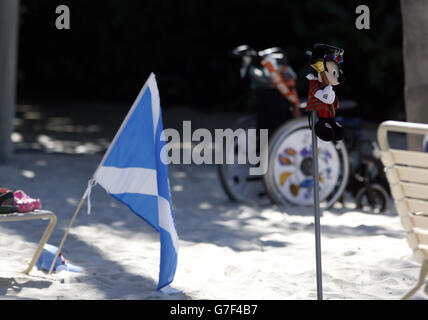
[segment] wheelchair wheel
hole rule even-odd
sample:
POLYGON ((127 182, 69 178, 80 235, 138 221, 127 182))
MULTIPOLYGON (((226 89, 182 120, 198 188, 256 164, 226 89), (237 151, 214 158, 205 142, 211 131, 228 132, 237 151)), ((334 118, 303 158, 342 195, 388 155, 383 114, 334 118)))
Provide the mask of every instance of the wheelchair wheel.
POLYGON ((387 192, 381 185, 377 184, 373 184, 366 187, 361 188, 357 194, 355 198, 356 204, 357 204, 357 208, 363 211, 367 212, 382 213, 388 209, 389 200, 389 196, 387 192))
MULTIPOLYGON (((236 138, 233 158, 234 160, 233 164, 226 164, 224 160, 222 164, 218 165, 218 170, 221 184, 225 192, 231 201, 234 201, 251 205, 268 205, 273 204, 267 195, 263 181, 263 176, 249 175, 249 170, 252 166, 247 160, 245 164, 238 164, 237 158, 239 150, 238 140, 236 138)), ((255 115, 242 117, 232 128, 234 130, 241 128, 245 130, 257 128, 257 120, 255 115)), ((248 148, 256 146, 248 145, 248 148)), ((226 159, 226 154, 223 155, 226 159)))
MULTIPOLYGON (((270 140, 269 151, 269 161, 268 170, 264 177, 265 186, 269 196, 273 202, 288 208, 309 207, 313 206, 312 132, 306 118, 298 118, 288 122, 278 129, 270 140)), ((349 172, 349 158, 344 141, 334 142, 328 142, 318 139, 319 184, 320 200, 320 208, 329 208, 340 198, 344 191, 348 180, 349 172)))

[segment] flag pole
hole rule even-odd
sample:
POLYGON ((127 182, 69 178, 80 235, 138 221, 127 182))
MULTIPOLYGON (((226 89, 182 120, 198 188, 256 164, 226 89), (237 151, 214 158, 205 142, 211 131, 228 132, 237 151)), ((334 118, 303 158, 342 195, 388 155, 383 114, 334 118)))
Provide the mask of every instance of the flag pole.
MULTIPOLYGON (((71 228, 77 216, 77 215, 81 208, 85 199, 88 198, 88 207, 90 206, 89 202, 91 189, 96 185, 94 178, 91 178, 88 183, 88 186, 79 203, 69 224, 66 230, 53 260, 49 270, 48 275, 52 273, 53 269, 58 257, 61 252, 63 246, 71 228)), ((88 209, 88 213, 89 213, 89 209, 88 209)))
POLYGON ((313 168, 313 183, 314 199, 315 233, 316 261, 317 292, 317 300, 323 300, 322 277, 321 252, 321 242, 320 219, 320 213, 319 190, 319 181, 318 158, 318 152, 317 137, 315 131, 315 124, 317 120, 317 111, 313 110, 311 113, 312 123, 312 146, 313 168))
POLYGON ((65 241, 71 228, 74 221, 77 216, 78 212, 79 212, 82 205, 85 199, 85 198, 83 195, 77 207, 65 233, 59 246, 55 256, 49 270, 48 274, 52 274, 51 273, 58 257, 61 251, 65 241))

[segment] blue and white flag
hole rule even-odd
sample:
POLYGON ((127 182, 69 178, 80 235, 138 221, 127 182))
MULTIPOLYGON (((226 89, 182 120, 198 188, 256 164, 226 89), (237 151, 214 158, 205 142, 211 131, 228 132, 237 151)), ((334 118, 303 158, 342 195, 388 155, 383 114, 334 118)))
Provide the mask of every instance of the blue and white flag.
POLYGON ((166 156, 165 151, 165 138, 161 139, 163 128, 159 94, 154 74, 152 73, 142 89, 116 135, 94 175, 93 180, 104 188, 110 195, 124 204, 132 211, 147 222, 160 233, 161 252, 159 280, 157 289, 164 292, 169 289, 168 285, 173 281, 176 270, 179 241, 176 230, 168 180, 168 168, 165 160, 166 156))

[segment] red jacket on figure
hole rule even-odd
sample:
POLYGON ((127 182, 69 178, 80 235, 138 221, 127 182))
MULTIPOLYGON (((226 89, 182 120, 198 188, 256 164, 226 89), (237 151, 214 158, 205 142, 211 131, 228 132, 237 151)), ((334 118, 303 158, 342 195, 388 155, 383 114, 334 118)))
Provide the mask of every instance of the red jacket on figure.
POLYGON ((328 93, 324 93, 323 102, 318 95, 318 97, 315 96, 318 91, 321 90, 320 94, 322 95, 326 88, 320 80, 312 74, 310 74, 306 77, 309 81, 309 88, 308 99, 306 109, 309 111, 315 109, 318 111, 320 118, 333 118, 336 116, 330 112, 330 104, 326 103, 326 99, 330 98, 331 99, 334 95, 334 100, 332 103, 334 109, 338 109, 338 99, 332 90, 328 93), (330 95, 330 97, 327 96, 330 95))

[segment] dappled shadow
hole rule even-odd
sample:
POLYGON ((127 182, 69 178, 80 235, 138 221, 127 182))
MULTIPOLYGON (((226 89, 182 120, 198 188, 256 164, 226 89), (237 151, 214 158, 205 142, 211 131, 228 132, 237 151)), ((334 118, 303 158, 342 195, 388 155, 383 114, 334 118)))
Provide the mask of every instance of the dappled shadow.
MULTIPOLYGON (((373 237, 381 235, 388 237, 395 238, 399 239, 404 238, 404 232, 391 230, 385 227, 374 226, 364 225, 360 225, 355 227, 345 226, 340 224, 333 226, 329 225, 321 224, 321 230, 323 237, 343 237, 368 236, 373 236, 373 237)), ((313 224, 303 224, 294 222, 289 225, 290 230, 297 231, 310 231, 314 229, 313 224)))
MULTIPOLYGON (((73 282, 67 283, 62 287, 56 283, 57 291, 54 296, 63 299, 94 299, 88 293, 78 290, 62 293, 62 288, 70 289, 64 286, 79 286, 79 283, 84 283, 93 288, 98 292, 102 292, 102 299, 190 299, 183 291, 173 295, 165 295, 156 291, 157 283, 152 279, 141 275, 138 271, 132 272, 128 270, 125 261, 123 264, 110 258, 98 248, 70 233, 62 251, 65 260, 85 269, 83 273, 73 273, 73 282)), ((0 278, 0 295, 18 294, 24 288, 35 288, 42 289, 50 287, 52 281, 33 281, 27 279, 18 283, 14 278, 1 280, 0 278)), ((33 223, 11 223, 2 225, 24 237, 25 240, 31 242, 38 242, 39 238, 37 234, 42 232, 42 228, 33 223)), ((147 264, 151 260, 144 256, 144 244, 141 244, 141 251, 132 253, 133 256, 141 256, 141 259, 132 259, 136 263, 142 262, 138 269, 142 271, 147 268, 147 264)), ((57 246, 61 240, 64 229, 57 229, 48 242, 57 246)), ((64 272, 60 272, 57 277, 61 277, 64 272)), ((122 243, 126 246, 126 237, 122 243)), ((104 248, 108 250, 115 250, 110 248, 104 248)), ((99 221, 99 223, 105 223, 105 221, 99 221)), ((157 277, 157 271, 153 276, 157 277)), ((75 227, 80 226, 77 222, 75 227)), ((33 270, 37 270, 35 266, 33 270)))
POLYGON ((72 103, 63 103, 58 107, 58 103, 50 102, 45 102, 41 105, 29 104, 17 104, 14 122, 14 131, 12 135, 15 152, 20 153, 25 152, 38 153, 42 152, 70 154, 95 154, 105 151, 124 117, 126 108, 120 105, 102 104, 76 102, 72 103), (106 114, 112 114, 120 116, 105 117, 106 114))
POLYGON ((381 216, 393 217, 398 215, 395 205, 394 201, 390 195, 388 200, 388 204, 386 210, 382 212, 376 212, 369 210, 362 210, 357 208, 353 198, 350 193, 346 193, 347 199, 345 205, 339 202, 333 205, 333 207, 328 209, 329 212, 333 214, 338 216, 354 211, 363 212, 361 213, 367 214, 367 217, 380 215, 381 216))
MULTIPOLYGON (((162 294, 156 291, 157 284, 154 280, 136 273, 126 270, 126 265, 117 262, 107 258, 105 254, 96 247, 87 242, 80 239, 73 235, 69 235, 63 251, 65 257, 69 256, 73 258, 73 264, 78 265, 84 269, 83 273, 76 276, 71 284, 82 282, 95 288, 99 291, 103 292, 103 299, 190 299, 183 291, 173 295, 168 295, 162 294)), ((141 251, 134 254, 142 257, 139 270, 145 270, 148 259, 143 259, 144 253, 142 245, 141 251)), ((83 294, 80 296, 74 297, 74 299, 93 299, 83 294)), ((52 239, 55 243, 55 239, 52 239)))
POLYGON ((31 280, 17 277, 13 277, 9 278, 0 277, 0 296, 12 295, 17 294, 21 292, 23 288, 31 288, 42 289, 50 287, 52 284, 52 282, 45 280, 31 280))
MULTIPOLYGON (((22 103, 17 105, 14 120, 14 130, 12 137, 15 153, 46 153, 69 154, 101 154, 105 152, 129 110, 133 102, 126 103, 91 103, 79 101, 62 102, 59 106, 58 101, 42 101, 38 104, 30 103, 22 103)), ((163 109, 164 128, 176 128, 181 134, 183 127, 183 120, 191 120, 191 129, 205 128, 212 131, 216 128, 226 128, 231 127, 237 117, 243 113, 231 113, 227 116, 213 112, 208 114, 182 107, 163 109)))

